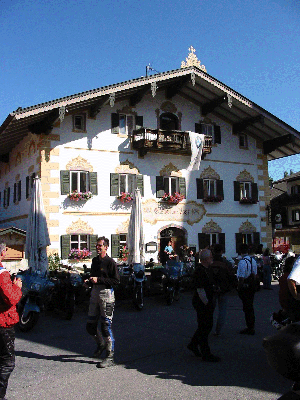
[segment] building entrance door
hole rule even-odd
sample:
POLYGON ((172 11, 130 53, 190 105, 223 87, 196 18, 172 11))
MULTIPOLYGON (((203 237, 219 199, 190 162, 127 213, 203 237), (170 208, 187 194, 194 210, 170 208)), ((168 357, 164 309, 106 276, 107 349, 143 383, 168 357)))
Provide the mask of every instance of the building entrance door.
POLYGON ((160 260, 162 264, 165 264, 167 259, 164 250, 170 240, 172 242, 172 246, 175 253, 180 256, 181 252, 181 247, 188 242, 185 233, 185 231, 179 228, 175 227, 169 227, 160 232, 160 250, 159 254, 160 260))

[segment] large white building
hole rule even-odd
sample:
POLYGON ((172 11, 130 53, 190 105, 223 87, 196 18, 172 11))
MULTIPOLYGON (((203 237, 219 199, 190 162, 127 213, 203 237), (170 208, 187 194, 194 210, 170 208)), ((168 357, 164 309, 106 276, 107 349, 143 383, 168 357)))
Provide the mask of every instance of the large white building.
POLYGON ((71 248, 86 247, 94 252, 96 236, 104 235, 111 239, 110 254, 118 260, 121 247, 125 245, 132 202, 123 203, 117 198, 123 192, 131 192, 138 186, 142 193, 146 259, 157 258, 170 237, 176 248, 185 243, 198 249, 208 244, 223 243, 227 256, 235 256, 239 245, 244 242, 271 247, 272 231, 266 208, 269 203, 268 160, 298 153, 300 148, 300 133, 293 128, 208 74, 191 47, 189 56, 179 69, 108 86, 15 111, 8 116, 0 128, 0 217, 0 228, 26 229, 32 179, 36 175, 41 177, 43 196, 51 242, 48 252, 58 252, 62 259, 67 259, 71 248), (199 170, 187 170, 191 160, 190 132, 203 133, 206 138, 199 170), (169 192, 180 192, 185 198, 177 204, 162 202, 163 195, 169 192), (68 196, 73 190, 92 192, 92 199, 72 201, 68 196))

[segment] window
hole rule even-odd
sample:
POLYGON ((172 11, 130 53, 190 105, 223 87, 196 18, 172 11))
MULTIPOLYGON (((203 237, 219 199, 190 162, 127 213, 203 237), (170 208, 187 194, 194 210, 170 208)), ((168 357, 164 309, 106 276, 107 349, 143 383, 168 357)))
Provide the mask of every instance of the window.
POLYGON ((116 197, 121 195, 121 193, 134 193, 135 188, 139 188, 142 196, 144 195, 143 175, 137 174, 138 175, 133 174, 129 174, 123 173, 119 174, 117 173, 111 173, 110 176, 110 180, 111 186, 110 195, 116 197))
POLYGON ((97 172, 81 171, 72 171, 65 170, 61 171, 60 170, 61 192, 62 195, 67 195, 76 190, 79 192, 85 192, 90 191, 93 195, 97 195, 97 172))
POLYGON ((143 127, 143 118, 144 117, 131 114, 117 113, 112 113, 111 116, 111 129, 112 133, 116 134, 131 135, 133 131, 133 130, 137 130, 143 127))
POLYGON ((239 255, 241 243, 242 244, 246 244, 251 247, 252 247, 255 252, 256 250, 260 244, 260 233, 258 232, 250 232, 248 233, 237 233, 235 234, 236 238, 236 251, 239 255))
POLYGON ((85 192, 89 191, 89 185, 88 172, 84 171, 70 171, 71 183, 71 192, 75 191, 75 190, 79 192, 85 192))
POLYGON ((225 250, 225 233, 220 233, 216 232, 214 233, 198 233, 199 250, 200 249, 202 249, 213 246, 217 244, 221 244, 223 246, 224 252, 225 250))
POLYGON ((250 199, 251 197, 252 192, 251 189, 251 182, 240 182, 240 199, 245 198, 250 199))
POLYGON ((256 183, 246 181, 240 182, 242 181, 235 181, 234 184, 234 201, 238 201, 242 203, 254 204, 258 202, 258 187, 256 183))
POLYGON ((160 115, 160 129, 164 130, 168 130, 172 131, 180 129, 179 128, 179 123, 178 118, 175 114, 171 113, 164 113, 160 115))
POLYGON ((210 179, 205 179, 203 180, 204 186, 204 197, 213 196, 217 195, 216 194, 216 180, 210 179))
POLYGON ((300 194, 300 185, 295 185, 291 187, 291 193, 292 195, 296 194, 300 194))
POLYGON ((212 124, 198 123, 196 123, 195 126, 195 132, 209 136, 211 136, 213 141, 213 144, 221 144, 221 131, 220 126, 212 124))
POLYGON ((245 134, 239 134, 239 146, 240 148, 244 148, 246 149, 248 148, 248 144, 247 135, 245 134))
POLYGON ((73 116, 73 131, 86 131, 86 115, 84 114, 78 114, 73 116))
POLYGON ((66 235, 62 235, 61 238, 61 258, 64 259, 68 259, 71 249, 78 249, 82 250, 85 248, 91 251, 92 251, 92 253, 91 258, 96 256, 97 255, 96 246, 98 236, 96 235, 85 234, 81 234, 73 233, 75 234, 66 235))
POLYGON ((21 180, 16 183, 14 183, 14 203, 15 203, 21 200, 21 180))
POLYGON ((185 178, 181 177, 176 177, 170 176, 166 177, 162 176, 157 176, 156 179, 156 197, 158 198, 162 198, 166 192, 168 194, 174 195, 175 192, 179 193, 185 196, 186 198, 186 187, 185 178))
POLYGON ((292 210, 292 221, 295 222, 299 222, 300 220, 300 210, 298 209, 296 210, 292 210))

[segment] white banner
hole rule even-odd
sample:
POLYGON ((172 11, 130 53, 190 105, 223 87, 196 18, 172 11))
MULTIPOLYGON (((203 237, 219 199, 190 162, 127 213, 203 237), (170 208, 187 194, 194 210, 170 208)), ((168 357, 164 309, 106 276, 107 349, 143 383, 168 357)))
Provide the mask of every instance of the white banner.
POLYGON ((188 171, 199 170, 202 154, 204 143, 205 135, 189 131, 189 137, 191 145, 191 151, 192 153, 191 157, 191 161, 187 169, 188 171))

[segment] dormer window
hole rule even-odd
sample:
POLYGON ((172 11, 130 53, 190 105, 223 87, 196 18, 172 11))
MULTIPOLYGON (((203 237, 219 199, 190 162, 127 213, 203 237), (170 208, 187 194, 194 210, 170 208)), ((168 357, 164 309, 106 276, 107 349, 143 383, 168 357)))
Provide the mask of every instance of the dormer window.
POLYGON ((77 114, 73 116, 73 131, 80 132, 85 132, 86 130, 86 118, 85 114, 77 114))

